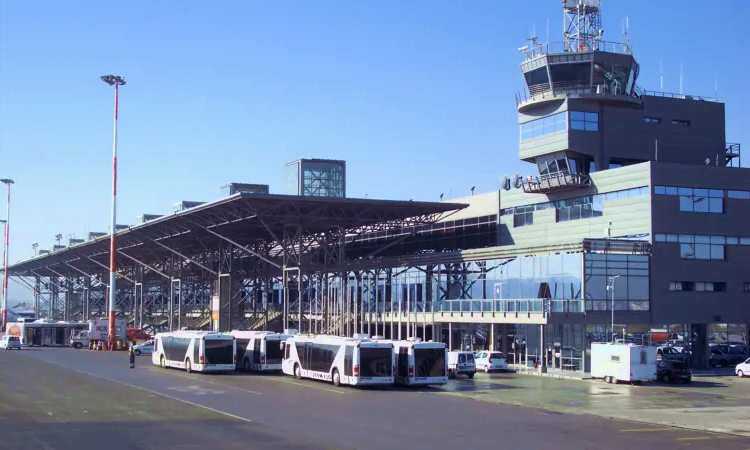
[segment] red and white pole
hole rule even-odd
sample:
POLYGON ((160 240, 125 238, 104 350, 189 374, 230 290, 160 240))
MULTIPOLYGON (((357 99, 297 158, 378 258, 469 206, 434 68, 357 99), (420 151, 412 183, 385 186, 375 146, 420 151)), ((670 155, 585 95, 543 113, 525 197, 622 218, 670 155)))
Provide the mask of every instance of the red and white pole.
POLYGON ((113 350, 116 338, 115 301, 116 303, 116 202, 117 180, 117 133, 118 111, 118 91, 119 83, 115 81, 114 126, 113 155, 112 198, 111 229, 110 264, 109 293, 108 341, 110 350, 113 350))
POLYGON ((7 207, 5 227, 5 235, 3 260, 4 273, 3 271, 2 294, 2 331, 5 331, 7 322, 7 304, 8 282, 8 263, 9 241, 10 215, 10 192, 12 181, 8 180, 3 180, 7 185, 7 207))

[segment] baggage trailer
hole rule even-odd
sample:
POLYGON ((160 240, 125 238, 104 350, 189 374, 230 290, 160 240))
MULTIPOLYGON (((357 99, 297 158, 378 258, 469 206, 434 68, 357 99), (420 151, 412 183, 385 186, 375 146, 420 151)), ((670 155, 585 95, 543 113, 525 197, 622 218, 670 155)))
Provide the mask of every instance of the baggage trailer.
POLYGON ((618 343, 591 343, 591 378, 603 379, 609 383, 628 382, 638 385, 645 381, 655 381, 657 372, 657 352, 655 347, 618 343))

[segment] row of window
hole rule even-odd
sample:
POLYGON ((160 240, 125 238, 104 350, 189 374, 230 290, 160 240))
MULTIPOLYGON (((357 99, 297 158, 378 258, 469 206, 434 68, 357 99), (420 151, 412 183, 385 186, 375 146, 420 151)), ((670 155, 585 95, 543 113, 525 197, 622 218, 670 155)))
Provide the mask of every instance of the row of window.
POLYGON ((705 292, 726 292, 727 288, 727 282, 690 282, 682 281, 680 282, 669 282, 669 291, 682 291, 705 292))
POLYGON ((521 142, 527 141, 555 133, 568 130, 568 125, 572 130, 591 131, 598 131, 598 127, 599 117, 598 113, 571 111, 564 111, 558 113, 543 117, 524 123, 520 125, 520 138, 521 142))
POLYGON ((629 189, 600 194, 584 196, 556 201, 514 207, 501 210, 501 216, 514 215, 514 227, 533 224, 533 212, 536 211, 556 208, 557 222, 561 222, 595 217, 599 217, 603 215, 603 201, 607 201, 626 198, 645 196, 649 194, 648 186, 629 189))
POLYGON ((725 246, 720 244, 699 244, 680 244, 680 255, 682 259, 725 260, 725 246))
POLYGON ((654 194, 661 195, 676 195, 700 198, 726 198, 750 200, 750 191, 736 190, 708 189, 684 187, 666 186, 656 185, 654 188, 654 194))
POLYGON ((750 237, 736 237, 714 236, 696 235, 674 234, 654 234, 654 242, 680 243, 689 244, 707 244, 746 245, 750 246, 750 237))
MULTIPOLYGON (((676 120, 674 119, 670 121, 673 125, 686 126, 690 126, 691 122, 686 120, 676 120)), ((662 118, 648 117, 644 117, 643 120, 646 123, 653 123, 657 124, 662 122, 662 118)))

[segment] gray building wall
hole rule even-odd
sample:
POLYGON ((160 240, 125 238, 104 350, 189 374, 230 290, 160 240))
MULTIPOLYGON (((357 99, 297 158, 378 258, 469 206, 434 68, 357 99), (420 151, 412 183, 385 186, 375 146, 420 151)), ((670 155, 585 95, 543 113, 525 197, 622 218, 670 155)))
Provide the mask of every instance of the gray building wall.
POLYGON ((616 103, 609 104, 593 100, 574 98, 542 104, 531 113, 519 113, 519 124, 547 115, 566 110, 599 113, 599 131, 569 130, 520 143, 519 152, 521 159, 531 161, 537 156, 567 149, 594 158, 598 170, 607 169, 611 158, 642 161, 656 160, 656 143, 658 139, 658 161, 705 165, 705 159, 709 157, 715 166, 718 152, 720 166, 726 165, 723 155, 725 148, 725 108, 724 103, 665 97, 643 96, 642 108, 616 103), (690 127, 671 124, 672 120, 690 121, 690 127), (643 117, 660 118, 662 123, 645 123, 643 117))
MULTIPOLYGON (((750 293, 743 291, 743 284, 750 281, 750 245, 725 245, 725 260, 686 260, 680 258, 680 244, 654 242, 652 263, 651 304, 653 320, 657 323, 750 323, 750 293), (727 282, 727 292, 697 292, 669 291, 669 284, 673 281, 714 282, 727 282)), ((724 214, 712 213, 684 212, 679 209, 679 195, 654 195, 652 199, 653 234, 683 234, 750 237, 750 200, 724 198, 724 214)), ((653 163, 652 168, 652 185, 750 191, 750 169, 696 166, 679 164, 653 163)))
MULTIPOLYGON (((534 212, 534 224, 514 228, 513 215, 500 216, 500 245, 507 246, 526 247, 565 242, 579 242, 586 238, 600 238, 609 237, 624 236, 650 233, 650 195, 603 201, 603 215, 599 217, 558 222, 554 208, 534 212)), ((650 166, 648 162, 592 174, 592 186, 586 189, 571 191, 561 194, 527 194, 520 189, 504 190, 500 191, 500 209, 597 194, 602 194, 646 186, 650 184, 650 166)))

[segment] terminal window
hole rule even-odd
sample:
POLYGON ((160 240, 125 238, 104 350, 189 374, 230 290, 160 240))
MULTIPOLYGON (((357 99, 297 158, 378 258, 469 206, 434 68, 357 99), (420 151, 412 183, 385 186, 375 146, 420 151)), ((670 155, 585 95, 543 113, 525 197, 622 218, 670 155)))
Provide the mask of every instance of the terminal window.
POLYGON ((721 242, 726 240, 721 237, 716 236, 688 235, 679 235, 680 249, 680 255, 682 259, 725 260, 725 245, 721 242))
POLYGON ((521 135, 520 140, 522 142, 537 138, 551 134, 567 130, 567 112, 561 112, 520 124, 520 131, 521 135))
POLYGON ((678 282, 669 282, 669 291, 705 292, 726 292, 727 287, 726 282, 696 282, 678 281, 678 282))
POLYGON ((661 123, 661 119, 660 118, 644 117, 644 122, 647 123, 661 123))
POLYGON ((682 120, 672 120, 671 123, 675 125, 684 126, 688 127, 689 125, 690 127, 690 121, 682 120))
POLYGON ((599 117, 598 113, 586 112, 570 111, 570 128, 573 130, 594 131, 598 131, 598 121, 599 117))

